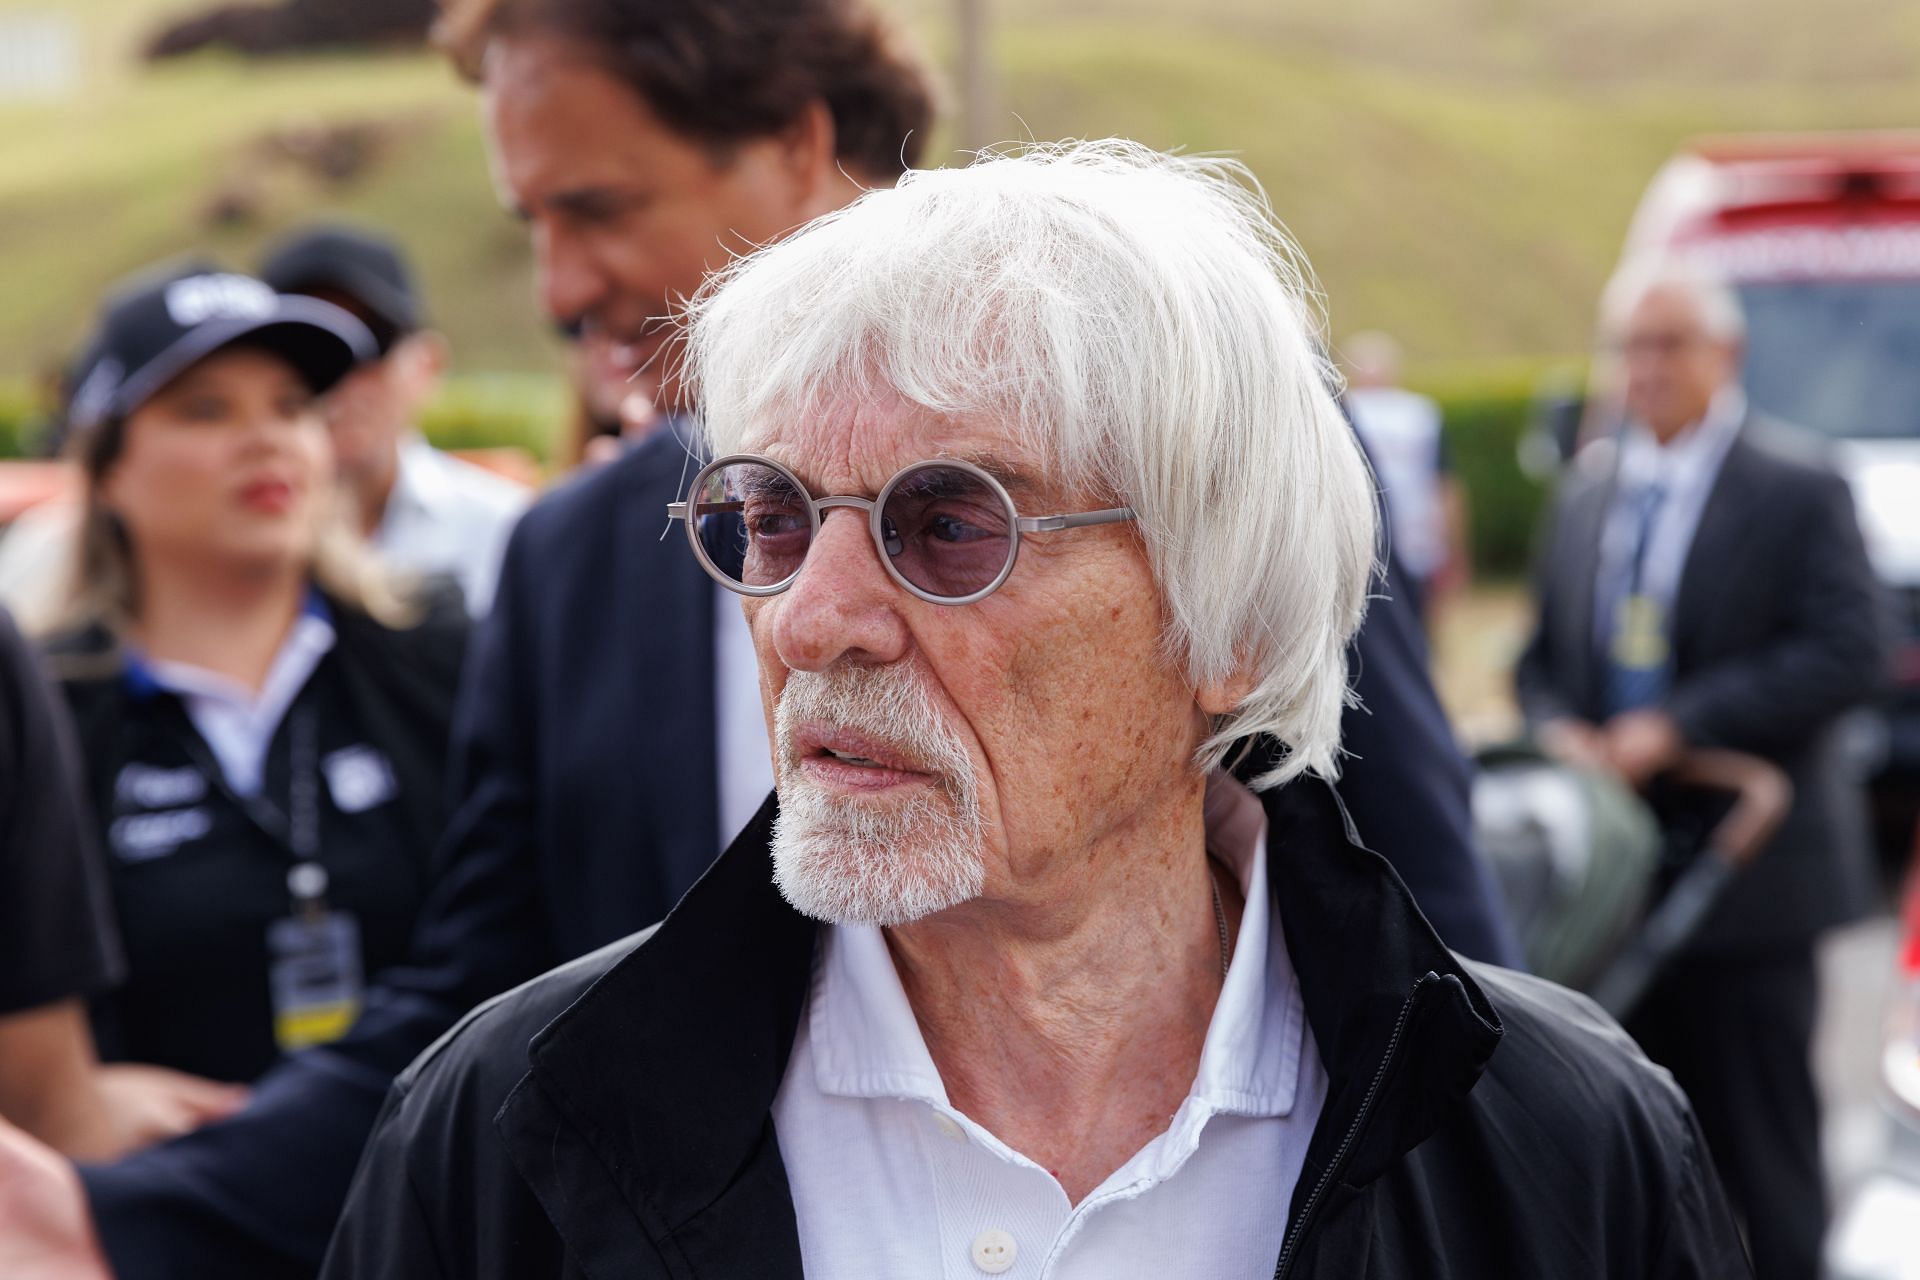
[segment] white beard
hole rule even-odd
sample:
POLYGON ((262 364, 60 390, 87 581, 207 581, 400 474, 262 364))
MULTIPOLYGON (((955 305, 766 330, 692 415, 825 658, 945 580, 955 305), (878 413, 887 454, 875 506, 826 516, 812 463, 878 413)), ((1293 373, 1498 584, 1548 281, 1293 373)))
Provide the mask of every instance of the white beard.
POLYGON ((979 896, 984 880, 986 833, 978 802, 978 781, 964 745, 909 667, 897 662, 883 666, 837 666, 824 673, 791 671, 775 711, 775 741, 780 807, 771 840, 775 882, 787 901, 802 914, 831 923, 894 926, 914 921, 979 896), (937 782, 903 799, 872 800, 826 792, 805 778, 794 744, 794 734, 807 723, 843 728, 888 744, 937 782))

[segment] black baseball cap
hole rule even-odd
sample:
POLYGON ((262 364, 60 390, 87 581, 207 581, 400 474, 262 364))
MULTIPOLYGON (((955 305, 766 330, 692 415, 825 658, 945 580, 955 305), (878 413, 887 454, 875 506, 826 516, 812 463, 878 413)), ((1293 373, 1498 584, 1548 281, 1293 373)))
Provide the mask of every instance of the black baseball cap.
POLYGON ((424 322, 420 300, 411 269, 396 243, 373 232, 340 224, 320 224, 295 233, 275 244, 261 264, 260 277, 281 293, 330 296, 344 300, 366 320, 384 354, 399 339, 418 330, 424 322))
POLYGON ((128 281, 110 295, 86 352, 92 357, 73 392, 68 415, 72 430, 85 430, 111 418, 127 416, 182 372, 219 350, 242 340, 265 348, 287 360, 316 394, 329 390, 357 364, 376 355, 376 346, 367 327, 345 310, 313 298, 281 295, 261 280, 196 261, 165 266, 128 281))

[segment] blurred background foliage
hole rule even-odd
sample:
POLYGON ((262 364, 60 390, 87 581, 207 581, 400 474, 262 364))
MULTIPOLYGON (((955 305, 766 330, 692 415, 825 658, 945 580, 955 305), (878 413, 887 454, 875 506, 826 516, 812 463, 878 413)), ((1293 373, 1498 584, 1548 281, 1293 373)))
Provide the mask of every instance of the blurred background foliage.
MULTIPOLYGON (((1006 138, 1130 135, 1157 146, 1239 155, 1261 179, 1321 277, 1333 336, 1382 327, 1406 344, 1412 382, 1446 404, 1456 463, 1474 498, 1476 551, 1485 570, 1508 573, 1522 562, 1538 493, 1514 465, 1514 446, 1542 371, 1581 358, 1594 305, 1642 186, 1684 139, 1721 131, 1899 126, 1920 117, 1920 7, 1900 0, 1702 0, 1623 0, 1583 7, 1556 0, 1159 0, 1001 0, 993 5, 994 113, 1006 138)), ((38 380, 65 355, 103 287, 135 266, 192 249, 247 265, 270 238, 321 213, 365 219, 397 232, 418 260, 438 324, 452 337, 458 373, 428 427, 449 444, 521 443, 544 456, 562 417, 556 341, 535 312, 526 236, 500 209, 488 182, 473 93, 432 53, 312 54, 251 61, 218 52, 144 65, 137 50, 163 21, 197 7, 194 0, 0 0, 0 13, 68 16, 82 41, 77 90, 61 97, 0 101, 0 454, 25 447, 38 380)), ((938 65, 952 60, 949 0, 879 0, 895 9, 938 65)), ((949 128, 931 139, 930 160, 956 160, 949 128)))

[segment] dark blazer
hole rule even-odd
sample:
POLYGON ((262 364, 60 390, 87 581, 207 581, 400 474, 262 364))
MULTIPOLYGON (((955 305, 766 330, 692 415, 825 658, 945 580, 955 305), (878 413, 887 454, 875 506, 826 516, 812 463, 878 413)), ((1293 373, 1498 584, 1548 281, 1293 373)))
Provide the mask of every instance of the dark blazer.
MULTIPOLYGON (((682 443, 663 432, 618 461, 534 505, 512 536, 492 613, 476 629, 454 732, 453 789, 458 802, 411 966, 386 976, 349 1038, 268 1074, 242 1116, 85 1176, 104 1241, 123 1280, 209 1274, 201 1259, 236 1257, 234 1276, 296 1275, 315 1266, 390 1078, 478 1001, 661 919, 721 847, 715 776, 713 585, 663 514, 692 474, 682 443)), ((1399 866, 1443 936, 1469 954, 1505 961, 1516 954, 1470 836, 1466 771, 1427 678, 1418 626, 1402 603, 1377 602, 1355 648, 1365 711, 1348 713, 1355 754, 1344 775, 1365 837, 1399 866)))
MULTIPOLYGON (((1886 649, 1879 594, 1845 481, 1786 429, 1755 414, 1731 444, 1702 512, 1671 610, 1672 683, 1663 703, 1689 744, 1743 750, 1772 760, 1786 770, 1796 793, 1788 819, 1756 862, 1730 888, 1692 944, 1700 951, 1800 943, 1851 916, 1858 906, 1868 863, 1862 796, 1835 747, 1835 722, 1843 712, 1869 699, 1882 685, 1886 649)), ((1515 676, 1528 724, 1570 715, 1593 722, 1602 718, 1606 671, 1595 635, 1594 596, 1601 535, 1616 483, 1611 441, 1592 446, 1574 461, 1558 497, 1536 572, 1539 620, 1515 676)))
MULTIPOLYGON (((663 925, 542 978, 478 1011, 400 1079, 368 1150, 323 1274, 330 1280, 535 1280, 544 1276, 800 1278, 799 1234, 771 1111, 807 994, 817 925, 792 911, 772 886, 768 842, 776 806, 771 802, 663 925)), ((1291 1202, 1254 1185, 1221 1213, 1286 1216, 1289 1226, 1275 1276, 1557 1278, 1737 1277, 1749 1272, 1684 1097, 1586 1000, 1539 980, 1461 961, 1443 947, 1385 862, 1350 843, 1332 792, 1309 778, 1266 796, 1273 898, 1330 1084, 1291 1202)))

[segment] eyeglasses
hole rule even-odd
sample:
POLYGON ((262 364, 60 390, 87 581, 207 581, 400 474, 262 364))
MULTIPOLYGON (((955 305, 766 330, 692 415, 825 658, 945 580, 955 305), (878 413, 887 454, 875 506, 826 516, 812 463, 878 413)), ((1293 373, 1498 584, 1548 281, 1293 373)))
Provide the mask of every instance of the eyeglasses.
POLYGON ((910 593, 932 603, 956 605, 979 601, 1000 587, 1012 572, 1023 535, 1134 520, 1131 507, 1035 517, 1019 515, 1003 485, 979 466, 955 459, 914 463, 895 474, 872 500, 853 496, 812 497, 792 471, 768 458, 742 453, 712 460, 695 476, 686 501, 668 504, 668 517, 685 521, 691 549, 705 570, 723 586, 747 596, 772 596, 793 585, 826 512, 838 506, 865 510, 873 542, 889 575, 910 593))

